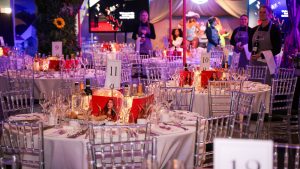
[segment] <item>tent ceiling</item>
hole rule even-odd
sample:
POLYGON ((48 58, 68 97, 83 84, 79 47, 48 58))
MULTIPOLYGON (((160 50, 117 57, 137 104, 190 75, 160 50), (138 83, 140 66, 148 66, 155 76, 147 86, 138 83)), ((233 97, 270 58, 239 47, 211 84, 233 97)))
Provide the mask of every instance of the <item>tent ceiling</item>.
MULTIPOLYGON (((187 11, 191 11, 190 10, 200 14, 200 16, 221 16, 228 15, 228 14, 224 9, 220 7, 221 6, 214 1, 215 0, 210 0, 207 2, 203 4, 197 4, 191 1, 192 0, 187 0, 187 11)), ((174 10, 173 16, 182 16, 182 7, 175 11, 174 10)), ((174 0, 172 1, 177 1, 175 0, 174 0)))

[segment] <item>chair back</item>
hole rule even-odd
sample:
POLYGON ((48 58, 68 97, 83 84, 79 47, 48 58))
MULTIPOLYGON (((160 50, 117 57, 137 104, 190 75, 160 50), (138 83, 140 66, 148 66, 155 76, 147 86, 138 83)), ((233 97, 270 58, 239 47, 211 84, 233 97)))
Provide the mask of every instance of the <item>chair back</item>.
POLYGON ((146 71, 148 83, 149 85, 152 82, 162 81, 160 80, 166 81, 168 77, 167 76, 167 67, 146 67, 146 71))
POLYGON ((283 111, 287 112, 287 115, 291 115, 291 111, 292 107, 293 99, 295 91, 297 79, 297 77, 293 78, 285 79, 273 79, 272 82, 271 90, 270 109, 270 114, 271 114, 275 111, 283 111))
POLYGON ((273 168, 276 169, 280 168, 289 169, 298 169, 300 168, 299 164, 300 156, 299 152, 300 150, 300 145, 298 144, 288 144, 274 143, 273 160, 273 168))
POLYGON ((103 126, 103 125, 90 124, 89 127, 89 140, 92 144, 101 143, 110 143, 126 141, 135 140, 145 140, 149 138, 150 136, 150 124, 145 124, 125 125, 107 125, 103 126))
MULTIPOLYGON (((235 128, 234 128, 232 136, 235 138, 254 138, 257 136, 256 132, 258 132, 257 126, 253 131, 250 126, 251 124, 250 122, 252 114, 253 103, 255 95, 253 94, 249 94, 238 92, 232 92, 231 101, 231 114, 235 115, 235 128)), ((260 120, 260 115, 262 114, 259 114, 256 125, 260 125, 261 124, 257 122, 260 120)))
POLYGON ((20 90, 29 89, 33 90, 34 74, 33 70, 21 69, 7 69, 7 73, 8 77, 10 90, 20 90))
POLYGON ((93 88, 96 87, 104 87, 105 83, 106 75, 106 66, 96 66, 95 69, 95 77, 93 80, 92 78, 91 85, 93 88))
POLYGON ((294 76, 295 70, 294 68, 290 69, 286 68, 280 68, 276 69, 276 74, 275 74, 277 79, 284 79, 293 78, 294 76))
POLYGON ((2 129, 1 140, 1 151, 5 156, 0 160, 2 160, 1 164, 17 166, 20 165, 23 167, 37 168, 41 169, 44 168, 44 145, 43 126, 42 122, 37 123, 17 122, 2 122, 1 125, 2 129), (14 159, 13 161, 10 159, 14 159))
POLYGON ((268 68, 267 66, 255 66, 247 65, 246 68, 246 72, 249 73, 249 77, 248 80, 253 81, 255 81, 260 82, 265 84, 266 82, 266 80, 268 68))
POLYGON ((163 102, 163 101, 167 101, 170 105, 170 109, 175 110, 181 110, 192 111, 194 98, 195 93, 195 89, 194 87, 190 88, 174 87, 160 87, 159 100, 163 102))
POLYGON ((92 158, 91 164, 94 169, 99 168, 103 169, 120 168, 124 169, 139 168, 144 168, 143 164, 149 159, 154 162, 156 161, 156 138, 144 140, 132 140, 110 143, 103 143, 95 144, 88 142, 88 150, 91 154, 92 158))
POLYGON ((213 165, 213 160, 212 162, 213 154, 212 144, 214 138, 231 138, 231 136, 234 125, 235 116, 232 114, 230 115, 223 115, 215 117, 207 118, 199 118, 197 119, 196 128, 196 138, 195 142, 194 161, 194 166, 197 167, 209 167, 213 165))
POLYGON ((224 57, 224 52, 219 50, 212 50, 211 53, 210 61, 210 65, 214 68, 218 68, 222 66, 222 62, 224 57))
POLYGON ((1 107, 3 114, 4 119, 5 119, 12 114, 21 113, 32 113, 33 111, 33 104, 34 106, 33 97, 31 91, 32 90, 23 90, 19 91, 16 91, 0 92, 1 107))
POLYGON ((122 68, 121 73, 121 82, 122 84, 129 83, 129 85, 132 81, 132 73, 131 75, 132 70, 131 65, 130 67, 124 68, 122 68))
POLYGON ((231 93, 231 92, 236 91, 238 91, 238 93, 241 89, 241 81, 209 81, 208 84, 208 91, 209 111, 209 116, 212 117, 216 115, 217 114, 228 114, 230 113, 231 93))
POLYGON ((0 73, 2 73, 6 72, 8 67, 9 61, 9 59, 4 57, 0 57, 0 73))

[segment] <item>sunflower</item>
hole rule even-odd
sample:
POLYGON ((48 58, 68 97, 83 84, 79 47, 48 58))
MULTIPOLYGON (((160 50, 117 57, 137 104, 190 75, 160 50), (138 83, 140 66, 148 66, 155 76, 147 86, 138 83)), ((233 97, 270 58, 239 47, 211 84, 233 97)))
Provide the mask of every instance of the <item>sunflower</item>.
POLYGON ((63 18, 59 17, 54 19, 53 24, 59 29, 60 29, 64 28, 65 24, 65 22, 63 18))

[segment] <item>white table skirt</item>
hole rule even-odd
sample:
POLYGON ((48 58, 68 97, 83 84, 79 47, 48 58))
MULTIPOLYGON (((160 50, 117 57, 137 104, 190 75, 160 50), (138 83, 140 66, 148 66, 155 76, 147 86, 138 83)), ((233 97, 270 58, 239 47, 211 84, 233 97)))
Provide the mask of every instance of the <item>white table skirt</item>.
MULTIPOLYGON (((195 91, 195 93, 193 101, 192 112, 196 112, 205 117, 209 117, 209 102, 208 95, 207 91, 203 92, 195 91)), ((266 113, 270 112, 269 111, 270 97, 271 92, 270 89, 271 88, 266 86, 265 84, 266 88, 262 90, 252 91, 250 92, 242 91, 243 93, 254 94, 255 97, 253 102, 252 113, 258 113, 259 111, 260 103, 263 102, 265 103, 266 109, 266 113)), ((168 81, 167 84, 167 86, 173 86, 178 85, 173 81, 168 81)))
MULTIPOLYGON (((195 93, 193 105, 192 110, 194 112, 200 113, 202 116, 207 117, 209 116, 209 106, 208 97, 208 93, 201 93, 197 91, 195 93)), ((254 113, 258 113, 259 111, 260 103, 263 101, 265 104, 267 113, 269 112, 270 96, 270 89, 262 91, 254 92, 250 93, 255 95, 255 97, 253 103, 252 112, 254 113)))
MULTIPOLYGON (((47 78, 45 77, 34 78, 33 91, 34 89, 34 99, 39 99, 40 95, 41 92, 46 93, 52 93, 50 92, 55 91, 64 85, 61 84, 65 81, 60 77, 47 78)), ((1 75, 3 76, 0 76, 0 91, 8 91, 9 89, 9 85, 8 78, 9 77, 1 75)), ((91 78, 94 76, 91 74, 86 74, 85 78, 91 78)), ((69 79, 71 79, 70 77, 69 79)))
MULTIPOLYGON (((88 169, 88 154, 86 144, 89 140, 84 139, 84 135, 74 139, 66 138, 61 138, 53 137, 45 135, 45 140, 44 144, 45 152, 45 163, 46 169, 57 169, 55 168, 63 169, 88 169)), ((193 168, 193 158, 195 138, 195 127, 189 127, 188 126, 189 130, 171 134, 162 135, 154 136, 157 137, 157 161, 161 169, 167 165, 167 162, 173 159, 177 159, 183 161, 187 168, 193 168)))

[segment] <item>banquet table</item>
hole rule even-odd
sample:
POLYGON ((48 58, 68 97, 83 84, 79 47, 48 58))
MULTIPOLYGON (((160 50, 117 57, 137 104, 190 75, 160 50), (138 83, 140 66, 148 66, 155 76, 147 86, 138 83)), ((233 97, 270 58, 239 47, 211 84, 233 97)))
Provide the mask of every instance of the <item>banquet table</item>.
MULTIPOLYGON (((269 110, 270 98, 271 87, 268 85, 257 82, 245 81, 241 92, 250 94, 254 94, 254 98, 252 110, 253 113, 258 113, 259 111, 259 106, 262 101, 263 101, 266 107, 266 111, 268 114, 269 110)), ((207 89, 204 89, 200 90, 195 90, 195 93, 193 102, 192 111, 195 112, 200 113, 201 116, 208 117, 209 115, 209 105, 207 89)), ((176 86, 175 82, 173 81, 168 81, 167 86, 176 86)))
MULTIPOLYGON (((184 127, 179 127, 171 124, 161 123, 151 125, 151 137, 157 137, 157 161, 160 169, 161 168, 165 167, 170 160, 177 159, 185 163, 187 168, 193 168, 193 158, 195 138, 195 132, 196 128, 195 126, 197 113, 189 112, 179 110, 181 111, 176 111, 177 114, 181 114, 181 117, 186 117, 186 120, 184 127)), ((85 169, 90 168, 88 163, 89 163, 87 147, 88 138, 86 134, 80 135, 75 138, 69 138, 70 133, 76 132, 75 127, 70 125, 65 124, 62 128, 49 128, 44 130, 44 136, 45 168, 48 169, 60 168, 61 169, 85 169), (64 130, 64 132, 60 131, 64 130)), ((9 120, 15 120, 18 116, 11 116, 9 120)), ((32 113, 35 118, 37 115, 36 113, 32 113)))
MULTIPOLYGON (((34 77, 33 89, 34 91, 34 99, 39 99, 40 95, 40 93, 50 93, 60 88, 61 87, 63 82, 67 80, 71 80, 76 78, 70 77, 62 77, 60 74, 60 72, 55 72, 50 75, 46 71, 44 75, 39 74, 35 74, 34 77)), ((8 76, 5 74, 1 74, 0 77, 0 91, 8 91, 9 89, 9 85, 8 76)), ((86 78, 90 78, 94 77, 94 75, 93 70, 88 70, 84 77, 86 78)), ((31 80, 33 79, 26 78, 27 81, 31 80)))

